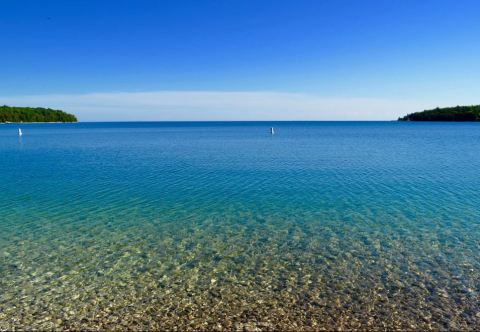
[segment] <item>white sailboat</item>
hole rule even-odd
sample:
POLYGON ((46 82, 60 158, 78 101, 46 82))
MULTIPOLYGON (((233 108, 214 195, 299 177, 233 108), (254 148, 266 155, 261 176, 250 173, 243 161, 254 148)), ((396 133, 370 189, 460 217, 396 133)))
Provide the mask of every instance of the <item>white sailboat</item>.
POLYGON ((275 132, 274 127, 271 127, 270 131, 272 136, 273 134, 274 136, 275 132))
POLYGON ((21 128, 19 128, 18 131, 18 136, 22 136, 23 134, 21 128))

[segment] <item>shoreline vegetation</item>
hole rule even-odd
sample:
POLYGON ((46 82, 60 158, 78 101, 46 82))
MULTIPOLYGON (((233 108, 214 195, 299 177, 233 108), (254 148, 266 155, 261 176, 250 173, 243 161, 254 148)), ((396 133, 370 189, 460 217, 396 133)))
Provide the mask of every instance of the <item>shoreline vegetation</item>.
MULTIPOLYGON (((17 123, 72 123, 78 121, 75 115, 67 113, 61 110, 57 110, 49 108, 35 107, 15 107, 4 105, 0 107, 0 124, 17 123)), ((470 106, 460 106, 440 108, 438 107, 434 109, 411 113, 403 117, 399 117, 397 121, 425 121, 448 122, 480 122, 480 105, 472 105, 470 106)))
POLYGON ((430 110, 426 110, 419 112, 412 113, 398 119, 398 121, 434 121, 457 122, 476 122, 480 121, 480 105, 472 105, 470 106, 460 106, 441 108, 437 108, 430 110))
POLYGON ((14 107, 5 105, 0 107, 0 123, 54 123, 77 122, 77 119, 75 115, 64 112, 64 111, 47 108, 35 107, 37 108, 29 107, 14 107))

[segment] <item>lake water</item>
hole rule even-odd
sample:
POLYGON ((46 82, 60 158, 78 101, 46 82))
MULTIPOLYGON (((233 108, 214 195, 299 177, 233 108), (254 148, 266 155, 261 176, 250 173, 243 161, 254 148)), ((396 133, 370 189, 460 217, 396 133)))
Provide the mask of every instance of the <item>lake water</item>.
POLYGON ((141 329, 264 329, 332 328, 480 329, 480 123, 296 122, 206 123, 120 123, 22 124, 24 137, 17 137, 17 125, 0 125, 0 328, 141 329), (275 126, 276 135, 270 136, 270 126, 275 126))

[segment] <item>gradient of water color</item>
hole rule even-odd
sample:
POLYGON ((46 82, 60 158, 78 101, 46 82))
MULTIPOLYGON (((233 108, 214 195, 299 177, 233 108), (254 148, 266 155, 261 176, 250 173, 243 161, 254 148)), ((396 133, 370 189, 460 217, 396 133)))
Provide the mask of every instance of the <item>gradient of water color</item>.
POLYGON ((121 123, 23 124, 24 137, 17 137, 17 125, 0 125, 0 329, 47 329, 51 328, 94 329, 128 328, 135 329, 261 329, 328 328, 476 329, 480 327, 480 124, 469 123, 323 122, 298 122, 254 123, 121 123), (271 126, 276 127, 276 136, 268 134, 271 126))

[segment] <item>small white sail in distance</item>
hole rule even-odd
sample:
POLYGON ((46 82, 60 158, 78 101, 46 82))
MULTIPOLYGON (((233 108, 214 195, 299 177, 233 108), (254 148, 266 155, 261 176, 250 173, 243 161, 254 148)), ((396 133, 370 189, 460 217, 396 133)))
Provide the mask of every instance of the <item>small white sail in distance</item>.
POLYGON ((22 136, 23 134, 21 128, 19 128, 18 131, 18 136, 22 136))
POLYGON ((274 127, 271 127, 270 129, 271 135, 274 135, 275 133, 274 127))

